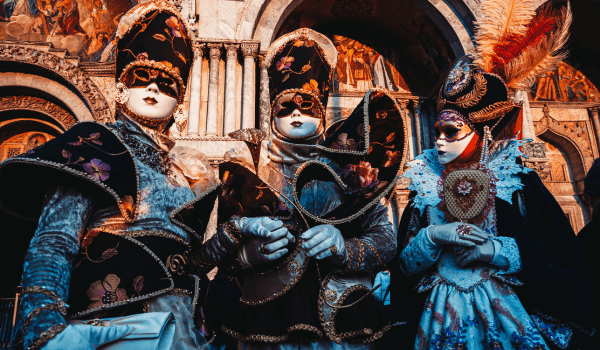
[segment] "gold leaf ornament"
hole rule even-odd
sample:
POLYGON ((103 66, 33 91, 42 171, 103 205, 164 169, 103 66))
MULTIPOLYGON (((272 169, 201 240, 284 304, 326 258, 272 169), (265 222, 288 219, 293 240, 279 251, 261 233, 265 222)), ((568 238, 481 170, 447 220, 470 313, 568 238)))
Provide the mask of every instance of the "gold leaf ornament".
POLYGON ((476 105, 483 97, 487 92, 487 82, 484 76, 480 73, 475 73, 473 76, 475 83, 473 89, 467 94, 461 97, 455 102, 447 101, 449 103, 455 104, 461 108, 468 108, 476 105))

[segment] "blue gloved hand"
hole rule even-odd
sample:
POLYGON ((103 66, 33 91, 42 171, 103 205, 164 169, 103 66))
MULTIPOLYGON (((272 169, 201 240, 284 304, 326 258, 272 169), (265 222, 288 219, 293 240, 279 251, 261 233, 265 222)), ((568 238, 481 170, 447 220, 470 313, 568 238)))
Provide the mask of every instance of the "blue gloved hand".
POLYGON ((331 224, 316 226, 304 232, 300 237, 306 241, 302 243, 302 248, 308 250, 307 256, 323 259, 327 258, 336 265, 341 266, 347 263, 348 257, 344 239, 340 231, 331 224))
POLYGON ((121 339, 125 337, 134 331, 134 327, 129 325, 111 326, 106 327, 100 326, 95 326, 83 324, 69 325, 60 333, 54 338, 49 341, 40 349, 45 350, 62 350, 66 349, 75 350, 95 350, 96 348, 108 343, 121 339))

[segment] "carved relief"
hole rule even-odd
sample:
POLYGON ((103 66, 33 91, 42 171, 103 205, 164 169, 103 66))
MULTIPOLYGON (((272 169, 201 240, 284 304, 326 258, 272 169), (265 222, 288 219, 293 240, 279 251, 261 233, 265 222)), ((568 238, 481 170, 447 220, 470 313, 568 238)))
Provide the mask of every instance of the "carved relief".
POLYGON ((529 158, 546 158, 545 146, 545 142, 535 141, 534 142, 530 142, 525 144, 522 146, 522 150, 525 156, 529 158))
POLYGON ((32 135, 28 138, 26 145, 26 149, 29 150, 33 149, 43 144, 47 141, 46 137, 42 134, 37 133, 32 135))
POLYGON ((66 130, 78 121, 75 118, 65 110, 59 106, 51 102, 38 97, 26 96, 8 96, 6 97, 0 97, 0 111, 7 110, 12 110, 16 109, 37 111, 45 114, 51 117, 61 124, 66 130))
POLYGON ((558 121, 551 116, 549 107, 546 104, 543 109, 544 117, 538 121, 534 121, 535 134, 540 135, 547 131, 545 130, 550 130, 565 137, 571 141, 581 153, 584 169, 589 169, 591 166, 594 159, 591 143, 591 141, 586 122, 582 121, 558 121))
POLYGON ((30 48, 4 44, 6 45, 0 45, 0 61, 13 61, 31 64, 47 69, 63 77, 78 90, 92 109, 92 114, 95 120, 104 123, 114 121, 113 117, 106 100, 100 91, 87 74, 64 59, 49 53, 30 48))

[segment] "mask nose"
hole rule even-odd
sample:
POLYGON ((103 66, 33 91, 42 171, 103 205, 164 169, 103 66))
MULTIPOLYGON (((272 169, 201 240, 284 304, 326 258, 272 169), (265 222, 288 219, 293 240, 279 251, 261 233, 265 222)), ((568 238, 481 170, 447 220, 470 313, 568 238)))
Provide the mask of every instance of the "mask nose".
POLYGON ((151 92, 159 95, 160 91, 157 84, 156 83, 152 83, 146 87, 146 91, 151 92))
POLYGON ((292 118, 297 117, 301 117, 302 115, 302 113, 297 109, 293 111, 291 115, 292 118))

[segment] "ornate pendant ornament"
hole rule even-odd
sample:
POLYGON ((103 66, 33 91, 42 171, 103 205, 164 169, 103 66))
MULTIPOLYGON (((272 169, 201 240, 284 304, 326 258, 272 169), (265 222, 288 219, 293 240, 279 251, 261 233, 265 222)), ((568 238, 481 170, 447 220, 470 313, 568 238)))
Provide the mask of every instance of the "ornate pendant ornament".
POLYGON ((118 82, 116 85, 115 101, 119 104, 125 105, 124 104, 128 102, 129 96, 129 92, 127 86, 121 82, 118 82))
POLYGON ((181 132, 184 128, 187 123, 188 118, 188 114, 186 113, 184 105, 180 104, 178 104, 175 110, 173 115, 175 124, 176 124, 177 130, 181 132))
POLYGON ((442 93, 444 97, 454 96, 458 94, 462 91, 468 86, 471 81, 473 75, 471 66, 471 61, 467 56, 457 62, 455 66, 452 69, 442 89, 442 93))
POLYGON ((485 210, 488 205, 490 194, 490 178, 486 172, 476 169, 460 169, 449 172, 446 176, 443 183, 443 193, 446 207, 449 213, 455 218, 461 221, 468 221, 476 218, 485 210))

